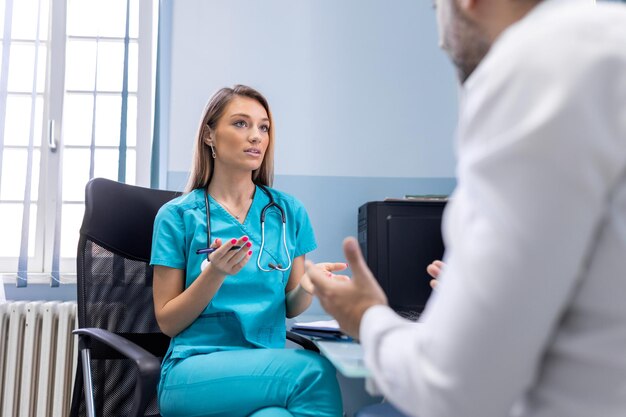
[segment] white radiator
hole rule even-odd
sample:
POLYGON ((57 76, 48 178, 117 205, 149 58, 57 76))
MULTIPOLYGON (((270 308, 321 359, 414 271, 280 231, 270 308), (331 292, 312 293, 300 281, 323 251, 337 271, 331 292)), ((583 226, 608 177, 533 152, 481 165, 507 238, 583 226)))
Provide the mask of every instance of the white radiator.
POLYGON ((0 302, 0 417, 66 417, 69 413, 71 397, 77 358, 77 338, 71 333, 76 327, 76 302, 40 301, 0 302))

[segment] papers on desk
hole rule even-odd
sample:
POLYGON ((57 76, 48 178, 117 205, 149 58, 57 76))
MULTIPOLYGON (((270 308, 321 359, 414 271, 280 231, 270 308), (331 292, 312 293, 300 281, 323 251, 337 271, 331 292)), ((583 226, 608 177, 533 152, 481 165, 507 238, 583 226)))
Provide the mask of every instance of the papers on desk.
POLYGON ((339 340, 344 340, 348 341, 353 339, 346 335, 339 329, 339 325, 336 320, 323 320, 325 321, 302 322, 297 322, 292 325, 291 330, 292 331, 306 336, 326 339, 339 340))
POLYGON ((323 321, 301 322, 295 322, 292 326, 292 330, 297 329, 304 329, 326 331, 340 331, 338 322, 335 320, 321 320, 323 321))

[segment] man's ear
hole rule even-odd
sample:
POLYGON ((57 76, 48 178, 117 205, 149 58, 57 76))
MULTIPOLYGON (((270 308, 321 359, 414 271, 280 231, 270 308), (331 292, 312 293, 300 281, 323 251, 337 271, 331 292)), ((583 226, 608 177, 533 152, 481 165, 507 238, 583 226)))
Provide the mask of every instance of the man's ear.
POLYGON ((465 11, 473 11, 478 5, 481 0, 454 0, 452 1, 456 1, 460 8, 465 11))

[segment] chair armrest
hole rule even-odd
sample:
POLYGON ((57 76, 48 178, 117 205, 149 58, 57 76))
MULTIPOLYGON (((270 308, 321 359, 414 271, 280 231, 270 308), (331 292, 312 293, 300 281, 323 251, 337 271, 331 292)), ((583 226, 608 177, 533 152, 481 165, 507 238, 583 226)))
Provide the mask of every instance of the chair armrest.
POLYGON ((291 341, 301 346, 305 349, 319 353, 320 352, 316 345, 309 339, 305 337, 290 331, 286 331, 286 338, 291 341))
MULTIPOLYGON (((161 361, 156 356, 137 345, 118 335, 103 329, 97 328, 81 328, 73 331, 73 333, 79 336, 79 350, 89 349, 90 344, 88 340, 93 339, 108 346, 134 362, 138 370, 138 376, 134 396, 132 409, 129 416, 143 416, 146 407, 148 402, 155 394, 160 374, 161 361)), ((84 371, 90 372, 90 369, 84 369, 84 371)))

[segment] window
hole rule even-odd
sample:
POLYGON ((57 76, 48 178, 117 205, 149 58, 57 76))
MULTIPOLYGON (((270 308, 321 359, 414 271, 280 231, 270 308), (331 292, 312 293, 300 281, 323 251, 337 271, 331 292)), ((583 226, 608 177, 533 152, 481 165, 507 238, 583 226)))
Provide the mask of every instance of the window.
POLYGON ((156 0, 0 0, 0 231, 0 273, 17 279, 18 286, 42 278, 56 285, 60 279, 70 279, 74 272, 77 241, 84 208, 84 186, 89 179, 97 176, 145 186, 149 185, 155 59, 156 0))

